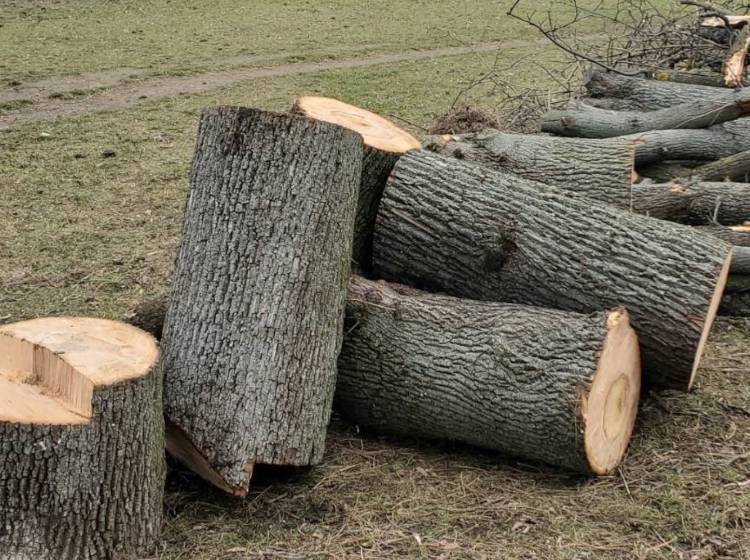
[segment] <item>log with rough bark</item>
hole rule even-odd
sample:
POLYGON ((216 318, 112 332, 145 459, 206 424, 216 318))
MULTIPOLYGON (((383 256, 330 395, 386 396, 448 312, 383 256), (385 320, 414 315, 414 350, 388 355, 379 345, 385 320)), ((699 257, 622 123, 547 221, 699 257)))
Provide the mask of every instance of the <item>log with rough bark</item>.
POLYGON ((730 155, 716 161, 708 163, 692 169, 690 172, 692 176, 701 178, 706 181, 747 181, 750 176, 750 150, 749 150, 730 155))
POLYGON ((633 185, 633 208, 636 212, 663 219, 691 224, 708 224, 713 223, 729 225, 744 221, 750 217, 750 184, 726 182, 706 182, 689 180, 666 183, 654 183, 646 181, 633 185))
POLYGON ((310 96, 297 99, 291 111, 311 118, 336 124, 350 129, 362 135, 364 142, 364 154, 358 204, 355 225, 352 260, 354 270, 362 272, 371 271, 372 247, 372 232, 382 192, 390 172, 400 156, 407 151, 420 148, 421 144, 417 139, 391 122, 376 114, 331 98, 310 96))
POLYGON ((38 319, 0 326, 0 559, 95 560, 152 556, 161 535, 165 467, 161 385, 161 375, 157 369, 158 351, 154 338, 131 325, 99 319, 62 317, 38 319))
POLYGON ((590 312, 622 305, 629 309, 633 326, 640 335, 647 380, 654 384, 686 390, 691 386, 725 284, 731 260, 731 247, 718 239, 686 227, 619 210, 610 206, 574 198, 557 189, 423 151, 408 153, 398 161, 385 190, 375 230, 374 265, 381 277, 474 299, 516 302, 581 312, 590 312))
POLYGON ((246 495, 254 464, 289 465, 313 465, 321 460, 335 382, 335 364, 341 343, 344 305, 350 271, 350 258, 363 152, 361 136, 346 128, 296 115, 272 113, 248 108, 221 107, 204 111, 200 121, 182 239, 173 276, 162 342, 165 377, 165 405, 168 450, 213 484, 235 495, 246 495))
POLYGON ((648 179, 655 182, 667 182, 678 179, 686 179, 692 176, 691 170, 704 164, 704 161, 690 160, 666 160, 661 162, 657 162, 643 166, 638 167, 637 172, 642 179, 648 179))
POLYGON ((728 97, 720 96, 715 99, 689 102, 662 109, 650 111, 612 111, 589 107, 583 110, 555 110, 547 112, 542 118, 542 131, 565 136, 596 138, 606 138, 655 130, 678 129, 699 129, 739 118, 750 114, 750 88, 737 91, 732 91, 728 97))
POLYGON ((630 203, 629 189, 632 181, 634 161, 634 142, 620 139, 572 139, 548 136, 513 134, 507 134, 489 129, 475 134, 431 136, 425 140, 425 149, 448 156, 485 165, 498 171, 510 172, 525 178, 567 189, 590 199, 627 207, 630 203))
POLYGON ((733 245, 737 246, 750 247, 750 226, 739 225, 735 226, 708 225, 706 226, 697 226, 696 229, 715 236, 733 245))
POLYGON ((628 76, 592 68, 587 74, 584 80, 584 86, 591 97, 586 102, 598 106, 603 103, 603 108, 617 110, 649 111, 666 108, 685 103, 711 101, 724 98, 728 101, 732 100, 733 91, 727 88, 686 84, 667 81, 649 80, 638 77, 628 76))
POLYGON ((670 70, 660 69, 662 70, 646 71, 642 72, 642 77, 659 81, 705 86, 718 87, 725 87, 723 77, 720 73, 705 69, 697 71, 683 71, 671 69, 670 70))
POLYGON ((640 390, 640 364, 638 342, 625 310, 601 311, 589 315, 518 305, 475 301, 431 294, 393 284, 352 277, 347 306, 348 327, 338 364, 339 373, 335 400, 337 410, 361 426, 385 433, 456 441, 504 452, 523 459, 543 462, 590 474, 609 474, 620 464, 631 434, 640 390))
POLYGON ((739 275, 750 275, 750 247, 734 246, 733 255, 731 266, 731 273, 739 275))
POLYGON ((750 150, 750 119, 741 119, 703 129, 693 130, 689 129, 657 130, 625 136, 622 138, 636 142, 635 160, 638 167, 665 160, 706 160, 710 161, 726 157, 745 150, 750 150))

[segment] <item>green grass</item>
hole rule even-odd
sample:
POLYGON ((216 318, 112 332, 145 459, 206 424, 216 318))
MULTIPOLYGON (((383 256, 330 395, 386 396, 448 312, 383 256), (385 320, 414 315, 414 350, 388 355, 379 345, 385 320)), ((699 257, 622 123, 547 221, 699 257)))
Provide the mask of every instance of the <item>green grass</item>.
MULTIPOLYGON (((180 469, 172 470, 168 484, 164 541, 159 559, 331 558, 548 559, 736 559, 750 556, 750 373, 748 353, 750 324, 724 324, 713 336, 695 393, 654 395, 645 400, 626 464, 619 474, 591 481, 467 448, 381 438, 359 433, 342 421, 333 422, 324 463, 308 472, 261 473, 247 501, 230 500, 180 469)), ((31 124, 0 132, 0 323, 56 313, 125 318, 136 302, 165 288, 178 239, 196 127, 201 107, 236 103, 285 111, 299 94, 331 95, 407 121, 404 126, 417 133, 451 105, 457 93, 493 65, 496 56, 486 54, 259 80, 201 94, 145 102, 136 108, 31 124), (110 148, 116 157, 101 156, 110 148)), ((323 7, 318 3, 215 3, 196 11, 191 3, 16 2, 3 4, 4 80, 124 66, 186 72, 227 63, 225 56, 319 56, 325 47, 335 56, 372 48, 395 49, 453 44, 454 37, 480 40, 530 35, 502 19, 504 5, 491 2, 336 3, 323 7), (143 29, 142 40, 134 41, 130 26, 143 29)), ((501 50, 497 66, 507 68, 503 77, 518 86, 547 83, 540 67, 509 64, 528 55, 550 66, 558 56, 551 48, 501 50)), ((475 104, 491 108, 499 101, 487 85, 470 93, 475 104)))

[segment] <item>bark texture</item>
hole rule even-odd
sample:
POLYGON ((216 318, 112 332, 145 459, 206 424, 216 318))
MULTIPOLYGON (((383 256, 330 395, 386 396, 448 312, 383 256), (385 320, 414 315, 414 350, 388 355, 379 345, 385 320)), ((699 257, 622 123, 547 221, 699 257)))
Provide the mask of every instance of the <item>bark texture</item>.
POLYGON ((650 111, 612 111, 590 107, 584 110, 556 110, 547 112, 542 119, 542 131, 560 135, 593 138, 605 138, 655 130, 678 129, 699 129, 743 117, 750 113, 750 87, 746 90, 732 91, 728 97, 722 96, 710 100, 689 102, 662 109, 650 111))
POLYGON ((431 439, 458 441, 590 474, 591 470, 584 445, 580 400, 590 389, 607 332, 607 312, 588 315, 516 305, 473 301, 409 290, 401 291, 399 286, 353 277, 347 307, 347 333, 338 363, 339 377, 336 393, 336 409, 356 423, 379 432, 431 439))
POLYGON ((733 252, 731 270, 732 274, 743 275, 750 275, 750 247, 734 246, 733 252))
POLYGON ((746 231, 737 231, 729 227, 713 224, 715 225, 699 226, 695 228, 699 230, 719 238, 735 246, 750 247, 750 230, 746 231))
POLYGON ((200 122, 181 246, 177 257, 163 337, 165 373, 165 412, 172 425, 183 432, 203 458, 237 495, 246 493, 253 464, 300 465, 315 464, 321 460, 335 382, 335 365, 341 342, 344 307, 349 275, 353 230, 363 153, 361 137, 349 129, 295 115, 273 113, 244 108, 221 107, 204 111, 200 122))
POLYGON ((510 172, 525 178, 560 187, 594 200, 627 207, 634 163, 634 142, 620 139, 595 140, 585 139, 571 139, 533 135, 506 134, 490 129, 482 132, 449 137, 443 136, 429 137, 424 146, 431 151, 467 161, 481 164, 498 171, 510 172))
POLYGON ((722 98, 731 101, 734 91, 725 87, 715 87, 703 85, 687 84, 669 81, 652 80, 627 76, 599 70, 592 70, 587 76, 584 82, 584 86, 593 100, 604 99, 608 109, 644 111, 649 111, 671 107, 684 103, 714 101, 722 98), (611 103, 614 98, 619 103, 611 103))
POLYGON ((422 151, 406 154, 398 162, 386 188, 375 228, 374 265, 381 277, 474 299, 516 302, 588 313, 622 305, 630 311, 632 324, 640 336, 647 381, 659 385, 687 390, 699 358, 703 331, 710 327, 710 310, 731 246, 691 228, 617 210, 608 206, 572 198, 557 189, 422 151))
POLYGON ((750 177, 750 150, 749 150, 730 155, 719 160, 705 164, 691 170, 692 175, 700 178, 706 181, 742 181, 747 182, 750 177))
POLYGON ((161 534, 165 469, 164 452, 164 425, 162 413, 161 374, 156 369, 142 378, 96 389, 92 403, 93 415, 89 423, 77 425, 46 425, 0 422, 0 560, 94 560, 148 557, 155 553, 161 534))
POLYGON ((636 165, 640 166, 655 162, 666 160, 704 160, 708 161, 726 157, 741 151, 750 150, 750 119, 741 119, 703 129, 695 130, 682 129, 670 130, 657 130, 623 137, 636 142, 636 165))
POLYGON ((633 185, 633 208, 636 212, 663 219, 691 224, 716 224, 732 225, 750 219, 750 184, 726 182, 706 182, 689 180, 669 183, 654 183, 646 181, 633 185))

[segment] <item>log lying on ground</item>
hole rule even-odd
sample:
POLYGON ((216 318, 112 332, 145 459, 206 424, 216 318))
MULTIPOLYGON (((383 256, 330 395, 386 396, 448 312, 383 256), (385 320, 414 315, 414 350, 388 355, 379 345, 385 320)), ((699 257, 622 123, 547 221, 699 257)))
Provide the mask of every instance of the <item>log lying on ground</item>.
POLYGON ((738 246, 750 247, 750 227, 741 225, 737 226, 706 225, 708 226, 698 226, 696 229, 715 236, 733 245, 738 246))
POLYGON ((361 426, 387 433, 462 442, 590 474, 608 474, 620 464, 633 428, 640 388, 640 366, 638 342, 625 310, 603 311, 589 315, 510 304, 490 303, 430 294, 392 284, 353 277, 347 305, 348 327, 338 364, 336 409, 361 426))
POLYGON ((254 464, 309 465, 321 460, 335 382, 335 363, 340 348, 354 224, 363 153, 361 136, 348 129, 296 115, 271 113, 247 108, 222 107, 204 111, 200 123, 182 240, 175 266, 163 336, 165 383, 165 411, 168 421, 168 450, 208 480, 231 494, 245 495, 254 464))
POLYGON ((729 156, 741 151, 750 150, 750 119, 741 119, 703 129, 695 130, 684 129, 666 130, 658 130, 624 136, 624 139, 636 141, 636 149, 635 160, 638 167, 651 163, 666 160, 714 160, 729 156))
POLYGON ((711 102, 721 98, 730 103, 734 93, 731 89, 718 87, 685 84, 676 82, 652 80, 618 74, 596 69, 591 69, 584 79, 584 86, 591 97, 587 102, 597 105, 601 102, 607 104, 602 108, 622 110, 648 111, 666 108, 685 103, 698 102, 711 102))
POLYGON ((634 164, 634 141, 615 139, 597 140, 514 134, 505 134, 495 130, 489 129, 475 134, 432 136, 426 139, 425 146, 428 150, 448 156, 485 165, 495 170, 510 172, 525 178, 567 189, 590 199, 627 207, 630 202, 629 189, 631 184, 634 164))
POLYGON ((408 150, 418 149, 422 146, 417 139, 391 122, 376 114, 331 98, 319 97, 301 97, 295 103, 291 111, 311 118, 332 123, 351 129, 362 135, 364 142, 364 154, 353 245, 353 268, 357 271, 369 272, 371 268, 372 250, 372 232, 383 188, 392 169, 399 157, 408 150))
POLYGON ((666 183, 654 183, 646 181, 633 185, 633 208, 636 212, 663 219, 691 224, 708 224, 715 223, 729 225, 744 221, 750 217, 750 183, 706 182, 689 180, 666 183))
POLYGON ((93 560, 152 556, 161 535, 165 467, 164 460, 164 430, 161 395, 161 376, 157 370, 158 350, 154 338, 128 324, 89 318, 45 318, 0 326, 0 520, 0 559, 93 560))
POLYGON ((731 246, 717 239, 683 226, 622 211, 609 206, 576 199, 559 190, 423 151, 405 154, 396 165, 383 195, 375 230, 374 269, 383 278, 473 299, 515 302, 582 312, 625 306, 640 337, 647 380, 654 384, 686 390, 690 387, 725 284, 731 260, 731 246))
POLYGON ((691 170, 704 164, 704 161, 688 160, 666 160, 661 162, 657 162, 643 166, 637 167, 637 172, 642 179, 648 179, 655 182, 668 182, 677 179, 686 179, 692 176, 691 170))
POLYGON ((629 111, 611 111, 589 107, 584 110, 555 110, 547 112, 542 119, 542 131, 561 135, 594 138, 605 138, 654 130, 703 128, 742 117, 750 113, 750 87, 742 90, 732 92, 728 98, 723 96, 713 100, 689 102, 663 109, 645 112, 629 111))

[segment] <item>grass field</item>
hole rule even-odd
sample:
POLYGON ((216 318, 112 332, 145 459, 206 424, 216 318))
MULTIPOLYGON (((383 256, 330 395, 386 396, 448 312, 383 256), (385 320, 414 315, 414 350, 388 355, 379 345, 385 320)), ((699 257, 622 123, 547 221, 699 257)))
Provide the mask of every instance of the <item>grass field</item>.
MULTIPOLYGON (((262 473, 247 501, 228 499, 177 467, 168 480, 166 534, 159 559, 319 558, 570 559, 660 558, 689 559, 750 558, 750 324, 724 321, 715 330, 694 393, 649 395, 645 400, 625 467, 615 476, 589 480, 467 448, 385 439, 362 433, 338 418, 332 425, 324 464, 306 472, 262 473)), ((0 321, 8 322, 41 315, 73 314, 125 319, 136 302, 165 288, 178 238, 197 119, 201 107, 218 104, 244 104, 285 111, 297 95, 316 93, 338 97, 400 119, 415 134, 450 107, 457 93, 498 60, 500 67, 528 56, 552 66, 559 56, 550 47, 531 43, 490 51, 424 59, 256 78, 191 94, 146 98, 127 108, 100 109, 74 118, 40 119, 0 129, 0 321)), ((13 97, 20 88, 39 86, 61 105, 116 96, 121 85, 156 77, 195 76, 209 70, 260 67, 509 40, 532 40, 532 33, 503 16, 508 2, 471 1, 287 2, 125 2, 0 0, 0 100, 0 116, 40 110, 38 98, 13 97), (81 89, 76 73, 83 72, 107 83, 96 90, 81 89)), ((545 74, 534 66, 510 71, 505 78, 520 85, 544 84, 545 74)), ((498 100, 476 91, 473 101, 490 109, 498 100)))

